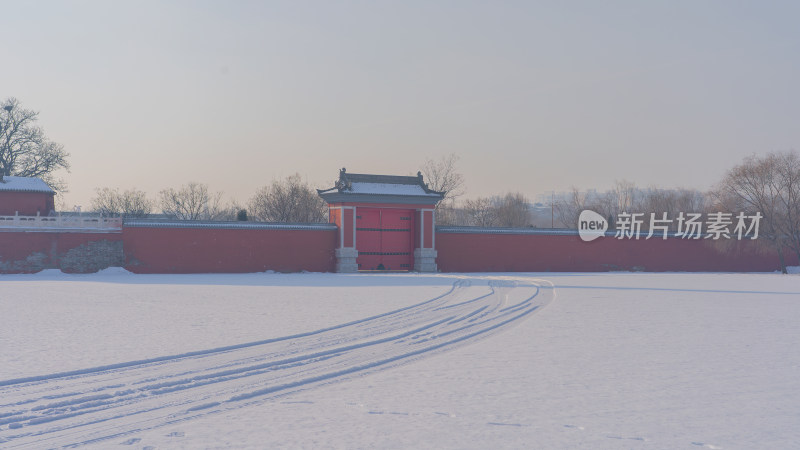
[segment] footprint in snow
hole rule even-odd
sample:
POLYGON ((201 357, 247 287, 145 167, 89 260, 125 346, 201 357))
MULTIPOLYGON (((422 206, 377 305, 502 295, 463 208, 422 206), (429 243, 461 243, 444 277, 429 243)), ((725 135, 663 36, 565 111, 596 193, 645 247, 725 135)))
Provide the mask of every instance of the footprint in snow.
POLYGON ((625 440, 627 440, 646 441, 646 439, 642 437, 625 437, 612 435, 610 436, 605 436, 610 439, 625 440))
POLYGON ((523 425, 524 424, 517 423, 513 423, 493 422, 489 422, 486 424, 494 426, 505 426, 518 427, 522 427, 523 425))
POLYGON ((177 431, 170 433, 165 436, 170 437, 184 437, 185 435, 185 433, 184 432, 177 431))
POLYGON ((141 439, 139 438, 131 438, 121 443, 121 445, 132 445, 137 443, 141 441, 141 439))

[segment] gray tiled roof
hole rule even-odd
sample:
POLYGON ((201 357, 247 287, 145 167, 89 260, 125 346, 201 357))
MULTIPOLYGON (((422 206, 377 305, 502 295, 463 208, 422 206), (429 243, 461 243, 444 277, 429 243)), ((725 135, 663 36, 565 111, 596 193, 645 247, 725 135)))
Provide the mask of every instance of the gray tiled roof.
POLYGON ((51 194, 55 194, 55 191, 40 178, 31 177, 4 176, 0 184, 0 192, 38 192, 51 194))
POLYGON ((253 222, 247 221, 233 222, 229 221, 225 222, 221 221, 192 221, 170 220, 127 219, 125 219, 124 222, 124 227, 129 228, 188 228, 211 229, 260 229, 283 230, 336 230, 337 228, 334 224, 326 223, 292 223, 270 222, 253 222))
POLYGON ((428 188, 424 181, 421 172, 416 176, 404 176, 348 173, 342 168, 339 178, 334 187, 323 190, 318 190, 319 195, 329 202, 345 202, 349 201, 358 202, 387 203, 412 203, 435 204, 443 198, 445 192, 438 192, 428 188))

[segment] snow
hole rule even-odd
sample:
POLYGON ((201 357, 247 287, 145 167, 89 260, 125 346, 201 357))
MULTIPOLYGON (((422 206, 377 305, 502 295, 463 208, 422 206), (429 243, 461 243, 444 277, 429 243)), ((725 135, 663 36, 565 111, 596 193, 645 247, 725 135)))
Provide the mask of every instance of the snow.
POLYGON ((40 178, 9 176, 4 176, 2 181, 0 181, 0 191, 12 191, 35 192, 54 193, 51 187, 40 178))
POLYGON ((345 277, 328 274, 283 274, 207 275, 133 275, 118 267, 89 275, 65 274, 55 268, 30 275, 0 275, 0 345, 3 353, 0 380, 123 362, 194 351, 281 336, 342 323, 353 317, 368 316, 414 303, 449 286, 446 282, 431 281, 407 288, 410 295, 386 296, 382 277, 351 285, 345 277))
POLYGON ((130 275, 134 275, 133 273, 121 267, 109 267, 99 271, 95 273, 95 276, 111 276, 130 275))
POLYGON ((351 189, 344 192, 359 194, 375 194, 396 195, 429 196, 438 197, 440 194, 428 193, 419 185, 413 185, 386 183, 377 183, 353 182, 351 185, 351 189))
POLYGON ((113 268, 95 275, 47 274, 0 276, 0 448, 40 448, 82 443, 94 449, 126 444, 134 448, 689 448, 790 448, 800 441, 800 355, 795 321, 800 313, 800 277, 771 274, 361 274, 135 275, 113 268), (258 342, 293 335, 289 340, 258 342))

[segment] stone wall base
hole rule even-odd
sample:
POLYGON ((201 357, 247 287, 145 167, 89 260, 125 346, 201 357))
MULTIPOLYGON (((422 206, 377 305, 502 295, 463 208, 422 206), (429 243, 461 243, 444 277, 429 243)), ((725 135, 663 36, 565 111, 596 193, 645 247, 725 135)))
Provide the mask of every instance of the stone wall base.
POLYGON ((414 250, 414 270, 418 272, 438 272, 436 261, 436 258, 438 254, 435 249, 424 249, 418 248, 414 250))
POLYGON ((353 273, 358 272, 358 266, 356 259, 358 255, 358 251, 354 248, 338 248, 335 250, 336 262, 336 273, 353 273))

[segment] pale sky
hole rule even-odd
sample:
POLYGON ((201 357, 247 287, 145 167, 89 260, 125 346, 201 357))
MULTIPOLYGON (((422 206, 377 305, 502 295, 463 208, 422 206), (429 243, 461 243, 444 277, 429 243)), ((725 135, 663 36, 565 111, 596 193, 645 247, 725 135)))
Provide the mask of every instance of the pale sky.
POLYGON ((138 1, 2 1, 0 19, 0 98, 17 97, 24 107, 37 110, 46 135, 70 151, 71 173, 60 174, 68 183, 65 205, 88 207, 96 187, 138 188, 152 194, 196 180, 243 204, 259 187, 297 172, 319 187, 331 187, 340 166, 357 173, 415 174, 426 158, 458 153, 469 198, 518 190, 532 198, 552 190, 607 188, 620 178, 645 186, 708 188, 746 155, 800 148, 800 1, 757 1, 435 1, 360 2, 138 1))

